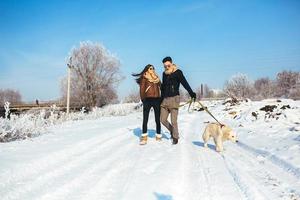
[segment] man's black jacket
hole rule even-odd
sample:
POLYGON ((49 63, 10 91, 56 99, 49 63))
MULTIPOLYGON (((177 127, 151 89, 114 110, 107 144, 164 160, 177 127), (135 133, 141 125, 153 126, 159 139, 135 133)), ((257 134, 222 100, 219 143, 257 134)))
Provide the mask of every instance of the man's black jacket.
POLYGON ((163 76, 161 88, 161 94, 162 98, 171 97, 178 95, 179 95, 179 89, 180 83, 182 84, 185 89, 186 89, 191 97, 195 96, 195 94, 191 88, 189 84, 185 78, 181 70, 177 69, 176 71, 170 74, 163 73, 163 76))

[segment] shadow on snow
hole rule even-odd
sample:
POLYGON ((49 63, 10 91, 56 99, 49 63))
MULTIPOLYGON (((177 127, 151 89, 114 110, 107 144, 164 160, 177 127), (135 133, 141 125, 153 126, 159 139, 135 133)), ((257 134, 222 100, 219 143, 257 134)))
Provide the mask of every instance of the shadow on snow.
POLYGON ((173 197, 170 195, 163 194, 155 192, 154 193, 154 194, 157 200, 173 200, 173 197))
MULTIPOLYGON (((135 128, 134 130, 133 128, 133 133, 136 137, 140 138, 142 133, 142 132, 141 128, 135 128)), ((156 130, 152 129, 148 129, 148 137, 151 138, 155 138, 156 134, 156 130)), ((162 138, 165 139, 169 139, 166 134, 162 133, 162 138)))
MULTIPOLYGON (((204 147, 204 143, 200 141, 193 141, 192 143, 197 146, 205 148, 204 147)), ((209 148, 215 151, 215 145, 209 144, 208 143, 208 148, 209 148)))

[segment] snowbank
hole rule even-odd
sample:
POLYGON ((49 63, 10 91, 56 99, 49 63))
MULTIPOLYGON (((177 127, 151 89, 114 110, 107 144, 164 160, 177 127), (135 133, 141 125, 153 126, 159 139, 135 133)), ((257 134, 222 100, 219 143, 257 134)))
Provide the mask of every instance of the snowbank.
MULTIPOLYGON (((300 132, 295 128, 300 120, 300 101, 284 100, 266 100, 264 101, 246 101, 235 104, 223 104, 225 101, 205 101, 201 102, 221 121, 232 127, 238 135, 239 143, 224 142, 225 151, 221 153, 216 152, 213 140, 209 141, 208 148, 204 148, 201 135, 207 122, 213 120, 208 114, 195 107, 196 111, 188 112, 188 106, 181 107, 178 119, 180 136, 179 145, 171 145, 169 132, 162 126, 163 139, 159 143, 155 139, 155 122, 153 113, 151 113, 148 126, 149 130, 149 140, 146 146, 139 146, 139 138, 141 134, 142 113, 135 111, 135 104, 106 106, 106 108, 96 109, 89 114, 81 113, 72 113, 69 117, 61 116, 56 120, 58 113, 54 112, 48 117, 54 120, 41 118, 41 122, 58 123, 67 119, 68 122, 46 128, 50 133, 37 138, 32 141, 28 140, 5 143, 0 143, 1 164, 0 169, 0 188, 1 200, 26 199, 125 199, 187 199, 191 200, 208 199, 214 200, 227 199, 237 200, 242 199, 282 199, 286 200, 300 199, 300 132), (115 115, 125 115, 132 112, 136 113, 125 116, 101 117, 115 115), (80 120, 98 118, 94 120, 80 120)), ((18 119, 21 125, 31 122, 28 113, 26 118, 18 119)))
POLYGON ((48 110, 30 111, 24 114, 18 116, 12 114, 10 119, 0 118, 0 142, 6 142, 13 141, 19 139, 24 139, 37 136, 44 133, 48 133, 47 129, 49 126, 59 124, 71 120, 97 119, 101 117, 108 116, 116 116, 127 115, 131 113, 139 111, 141 106, 137 103, 126 103, 122 104, 118 104, 108 105, 101 108, 94 108, 90 113, 85 113, 85 109, 83 107, 81 112, 71 113, 67 116, 66 113, 58 111, 57 107, 54 105, 48 110))
MULTIPOLYGON (((267 99, 260 101, 250 101, 250 100, 239 102, 236 104, 227 103, 223 105, 222 103, 206 102, 204 104, 217 118, 220 121, 231 126, 237 134, 241 142, 241 147, 246 147, 243 142, 246 141, 248 146, 245 149, 249 150, 251 147, 254 153, 254 149, 259 149, 258 152, 269 152, 261 154, 262 156, 269 157, 274 161, 283 160, 279 162, 286 163, 284 162, 292 163, 292 166, 296 166, 300 168, 300 161, 298 158, 300 154, 300 101, 296 101, 289 99, 267 99)), ((210 116, 210 122, 214 121, 210 116)), ((290 167, 286 164, 283 164, 288 168, 290 167)), ((300 177, 300 170, 298 168, 299 175, 300 177)))

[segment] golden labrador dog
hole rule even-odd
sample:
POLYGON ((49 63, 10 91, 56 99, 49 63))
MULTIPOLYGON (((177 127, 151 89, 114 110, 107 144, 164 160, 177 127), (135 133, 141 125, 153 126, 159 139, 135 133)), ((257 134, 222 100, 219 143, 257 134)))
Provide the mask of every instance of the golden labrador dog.
POLYGON ((204 147, 207 147, 207 143, 210 138, 212 137, 216 146, 216 151, 219 152, 223 151, 224 150, 223 146, 223 142, 227 140, 231 140, 233 142, 238 142, 236 135, 229 126, 225 125, 221 127, 221 125, 216 123, 209 123, 206 127, 204 132, 202 136, 204 143, 204 147))

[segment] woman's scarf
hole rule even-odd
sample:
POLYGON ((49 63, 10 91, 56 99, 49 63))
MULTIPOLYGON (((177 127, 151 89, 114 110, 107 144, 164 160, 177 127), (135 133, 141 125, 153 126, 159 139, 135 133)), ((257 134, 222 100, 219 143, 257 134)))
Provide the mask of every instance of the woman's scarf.
POLYGON ((144 76, 149 82, 154 83, 159 83, 160 81, 160 80, 157 74, 154 72, 152 74, 148 72, 147 71, 144 75, 144 76))

